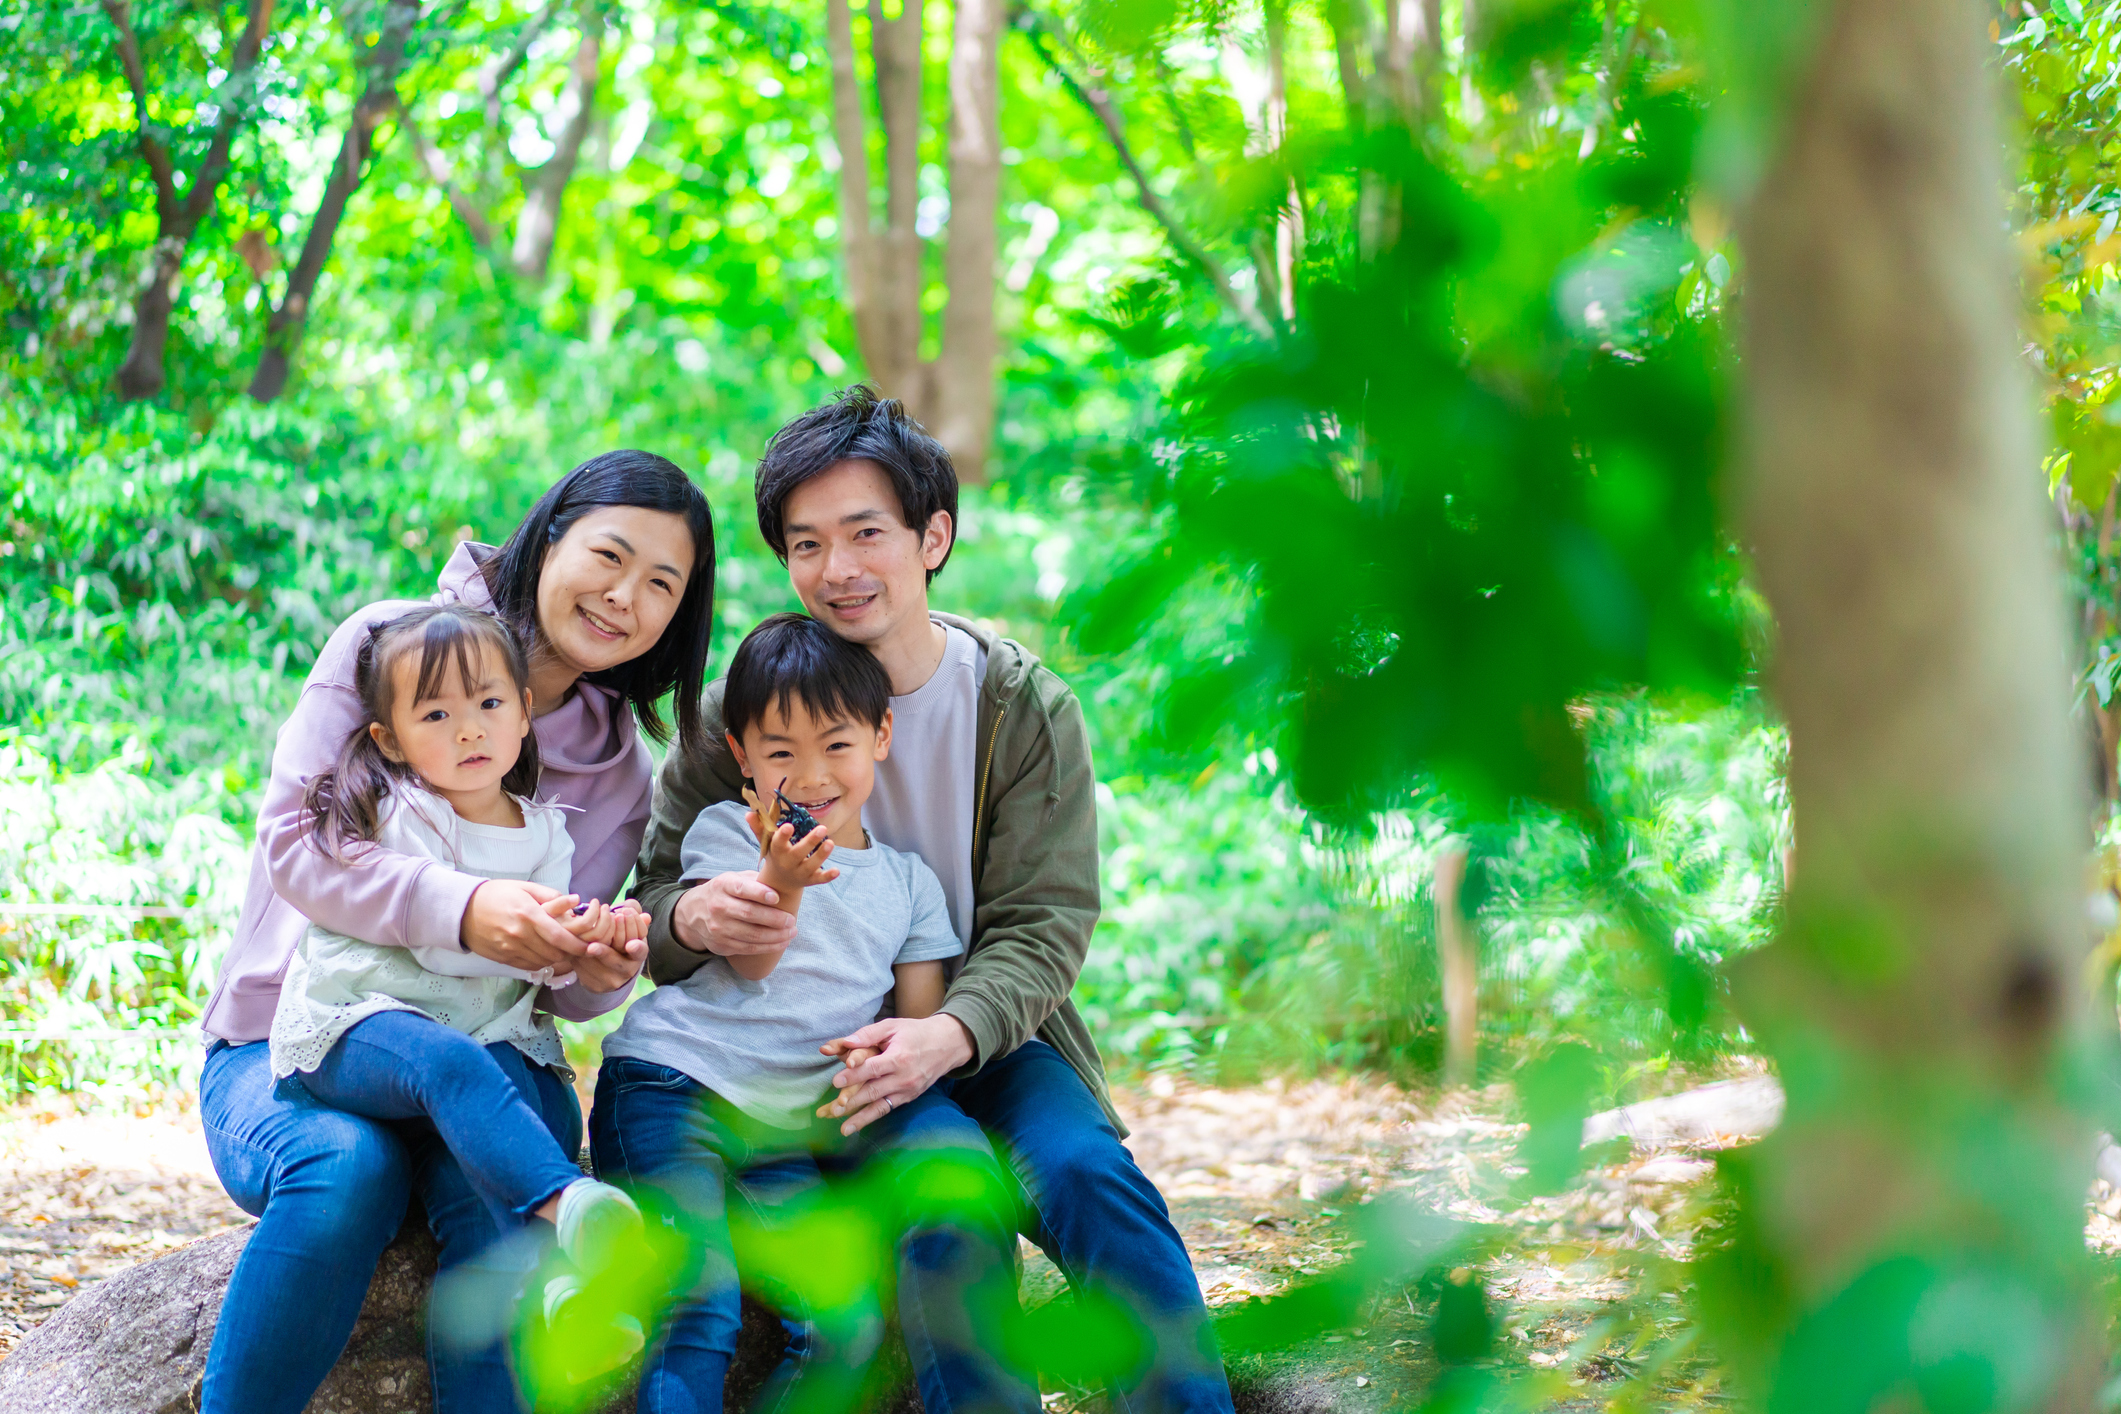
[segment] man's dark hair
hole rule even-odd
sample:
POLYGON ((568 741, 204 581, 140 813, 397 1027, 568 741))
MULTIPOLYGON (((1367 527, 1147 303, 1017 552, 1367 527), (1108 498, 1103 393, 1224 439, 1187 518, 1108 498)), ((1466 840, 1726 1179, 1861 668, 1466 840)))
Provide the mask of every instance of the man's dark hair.
POLYGON ((722 713, 727 731, 740 740, 748 728, 762 720, 770 703, 786 718, 798 700, 819 719, 853 718, 880 727, 889 708, 891 682, 883 666, 870 651, 843 639, 812 618, 793 612, 771 615, 748 634, 737 649, 726 677, 722 713))
MULTIPOLYGON (((905 525, 921 533, 938 510, 950 514, 953 550, 957 531, 959 484, 952 460, 943 446, 907 414, 900 400, 881 398, 873 387, 858 384, 783 426, 769 441, 756 471, 755 492, 758 520, 763 538, 785 564, 788 557, 783 529, 783 507, 788 496, 803 483, 847 460, 869 460, 882 468, 894 487, 905 525)), ((926 576, 931 581, 950 557, 947 548, 942 562, 926 576)))

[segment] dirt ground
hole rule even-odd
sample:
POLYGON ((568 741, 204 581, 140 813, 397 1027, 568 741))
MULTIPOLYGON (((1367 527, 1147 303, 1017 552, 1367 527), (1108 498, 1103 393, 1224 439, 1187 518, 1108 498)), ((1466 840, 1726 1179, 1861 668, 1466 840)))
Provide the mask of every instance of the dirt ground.
MULTIPOLYGON (((1715 1375, 1688 1352, 1680 1316, 1681 1268, 1710 1209, 1712 1158, 1686 1149, 1640 1155, 1589 1172, 1562 1195, 1515 1200, 1511 1156, 1523 1130, 1503 1119, 1506 1091, 1413 1094, 1368 1080, 1318 1081, 1219 1091, 1161 1079, 1118 1094, 1139 1163, 1171 1204, 1211 1306, 1233 1308, 1331 1272, 1361 1249, 1370 1204, 1389 1194, 1412 1199, 1419 1209, 1463 1222, 1474 1239, 1464 1267, 1444 1279, 1484 1286, 1500 1365, 1558 1408, 1598 1408, 1624 1387, 1667 1409, 1716 1401, 1715 1375)), ((83 1114, 65 1100, 48 1099, 0 1113, 0 1354, 78 1291, 130 1265, 246 1221, 214 1181, 196 1115, 183 1108, 83 1114)), ((1349 1410, 1409 1407, 1439 1374, 1431 1329, 1438 1289, 1410 1280, 1370 1296, 1352 1326, 1238 1361, 1293 1367, 1349 1410)), ((2121 1195, 2096 1190, 2086 1239, 2097 1249, 2121 1249, 2121 1195)), ((1059 1275, 1027 1247, 1027 1300, 1059 1290, 1059 1275)), ((1061 1393, 1048 1400, 1053 1414, 1067 1414, 1087 1401, 1061 1393)))

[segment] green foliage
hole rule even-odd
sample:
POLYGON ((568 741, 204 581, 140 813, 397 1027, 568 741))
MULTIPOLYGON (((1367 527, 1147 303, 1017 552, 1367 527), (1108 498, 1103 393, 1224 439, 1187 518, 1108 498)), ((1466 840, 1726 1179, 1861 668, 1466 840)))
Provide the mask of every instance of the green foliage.
POLYGON ((80 774, 63 773, 33 751, 0 734, 0 1044, 6 1047, 0 1097, 43 1087, 136 1094, 142 1085, 189 1083, 200 1049, 192 1030, 239 905, 249 857, 244 838, 225 821, 227 782, 206 771, 163 785, 142 778, 137 754, 80 774), (109 913, 111 906, 178 912, 176 917, 109 913), (16 910, 65 908, 83 903, 95 910, 83 915, 16 910))

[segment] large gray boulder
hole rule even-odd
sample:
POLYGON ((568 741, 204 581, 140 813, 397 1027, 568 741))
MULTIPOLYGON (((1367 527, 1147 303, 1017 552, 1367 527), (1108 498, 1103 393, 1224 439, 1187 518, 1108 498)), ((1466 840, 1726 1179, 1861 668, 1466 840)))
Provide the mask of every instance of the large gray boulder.
MULTIPOLYGON (((197 1409, 205 1364, 229 1276, 254 1227, 244 1226, 132 1268, 82 1293, 36 1329, 0 1365, 0 1414, 180 1414, 197 1409)), ((346 1351, 308 1406, 310 1414, 427 1414, 431 1407, 422 1320, 423 1306, 436 1269, 437 1249, 425 1229, 410 1223, 383 1255, 346 1351)), ((747 1300, 744 1329, 728 1387, 729 1408, 739 1409, 777 1364, 784 1341, 780 1327, 762 1308, 747 1300)), ((631 1395, 612 1406, 613 1414, 633 1414, 631 1395)))
MULTIPOLYGON (((188 1414, 197 1410, 205 1363, 229 1276, 253 1228, 248 1226, 200 1241, 120 1273, 77 1296, 22 1341, 0 1365, 0 1414, 188 1414)), ((431 1407, 422 1322, 423 1306, 436 1269, 436 1246, 422 1227, 410 1223, 384 1254, 344 1354, 308 1406, 309 1414, 427 1414, 431 1407)), ((740 1412, 779 1361, 786 1338, 766 1309, 746 1298, 744 1328, 726 1390, 725 1407, 740 1412)), ((1319 1414, 1336 1406, 1335 1394, 1316 1380, 1233 1369, 1238 1414, 1319 1414)), ((902 1348, 893 1341, 880 1385, 889 1392, 869 1414, 919 1414, 902 1348)), ((634 1414, 634 1399, 628 1393, 612 1405, 608 1414, 634 1414)))

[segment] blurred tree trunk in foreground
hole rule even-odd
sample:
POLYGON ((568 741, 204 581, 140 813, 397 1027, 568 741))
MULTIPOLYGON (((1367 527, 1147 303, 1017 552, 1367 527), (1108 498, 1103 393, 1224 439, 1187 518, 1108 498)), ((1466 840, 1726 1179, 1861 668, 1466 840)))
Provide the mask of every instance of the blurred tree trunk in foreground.
POLYGON ((938 357, 922 359, 925 239, 918 228, 922 87, 921 5, 906 3, 895 20, 885 18, 880 0, 870 0, 868 19, 877 103, 884 133, 885 209, 881 230, 872 221, 866 109, 854 45, 851 0, 828 0, 827 39, 832 68, 834 136, 840 152, 840 228, 853 317, 866 371, 887 396, 899 398, 949 449, 962 478, 983 481, 994 416, 998 343, 993 322, 1000 182, 999 51, 1003 17, 1001 0, 957 0, 950 63, 949 212, 944 261, 947 298, 938 357))
POLYGON ((1916 1393, 1929 1408, 2089 1408, 2098 1367, 2081 1230, 2088 1171, 2085 1127, 2056 1091, 2084 952, 2082 759, 2070 729, 2063 601, 2037 489, 2038 452, 2003 215, 2002 129, 1980 39, 1987 15, 1967 0, 1844 0, 1819 4, 1814 48, 1791 78, 1779 145, 1746 222, 1749 527, 1777 625, 1774 684, 1790 728, 1796 859, 1783 940, 1739 971, 1737 1002, 1781 1065, 1789 1117, 1771 1141, 1727 1161, 1745 1201, 1731 1249, 1704 1261, 1704 1293, 1740 1374, 1775 1408, 1860 1410, 1916 1393), (1988 1377, 1993 1397, 1957 1405, 1942 1391, 1988 1377))

